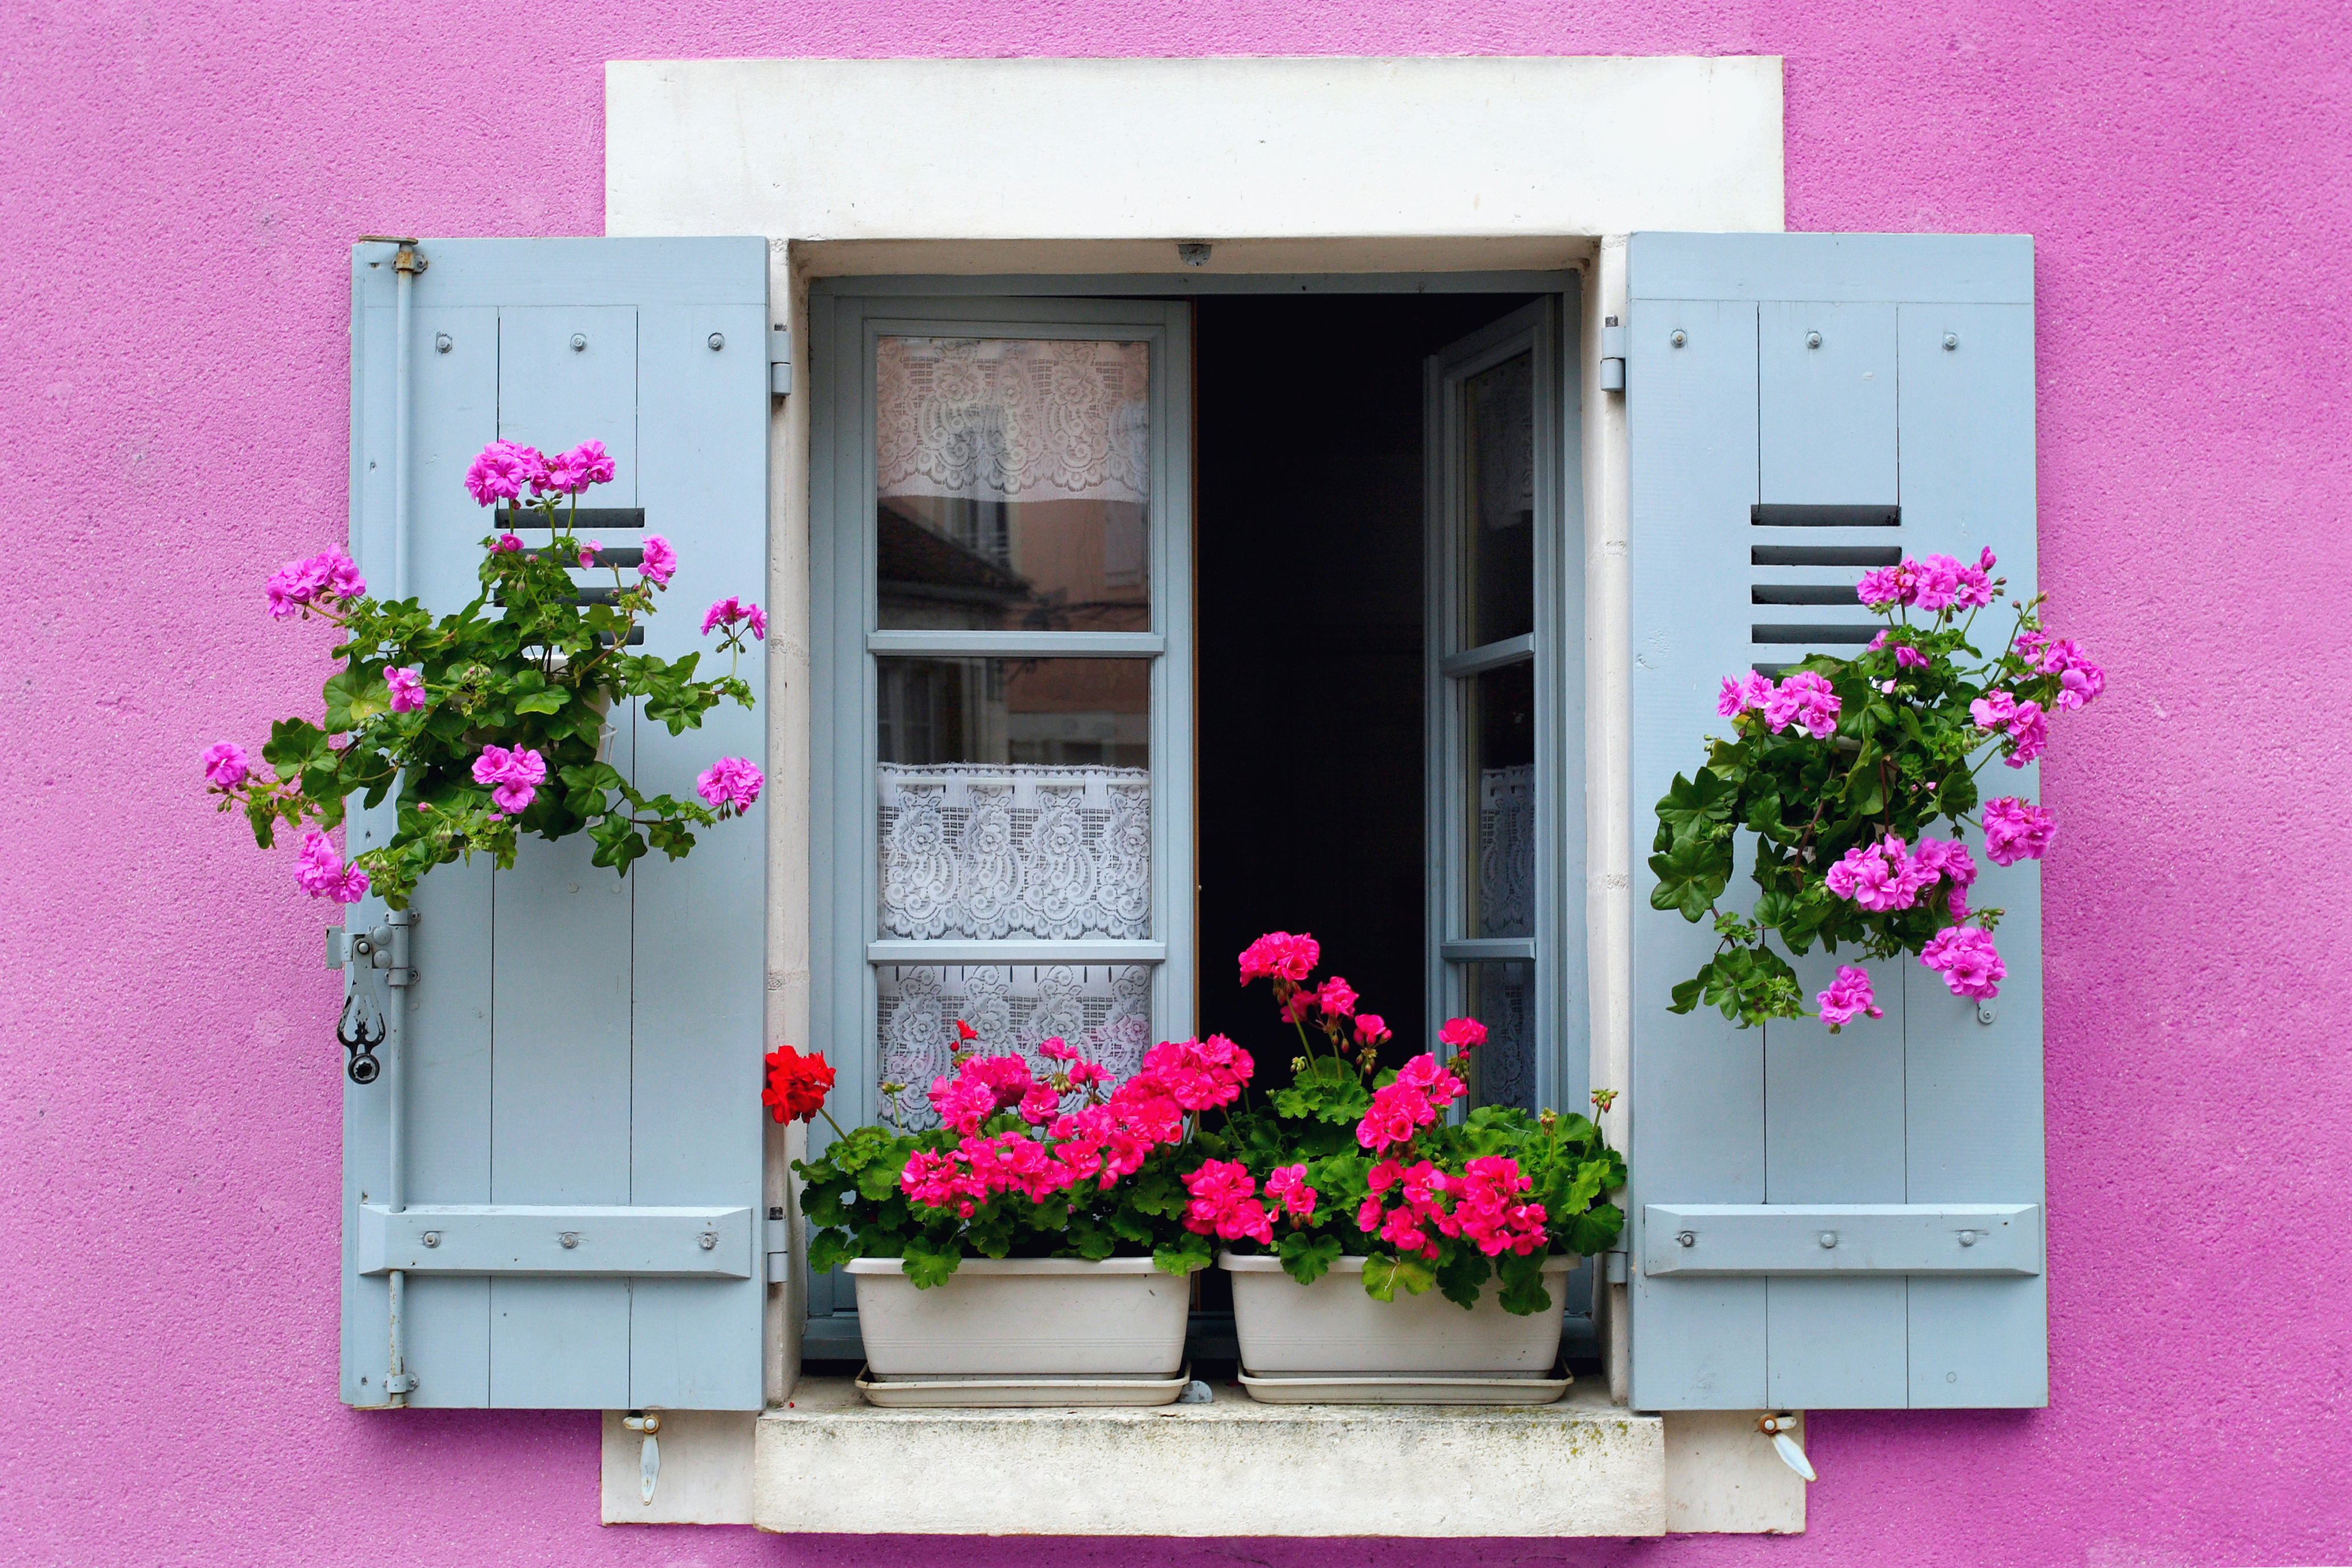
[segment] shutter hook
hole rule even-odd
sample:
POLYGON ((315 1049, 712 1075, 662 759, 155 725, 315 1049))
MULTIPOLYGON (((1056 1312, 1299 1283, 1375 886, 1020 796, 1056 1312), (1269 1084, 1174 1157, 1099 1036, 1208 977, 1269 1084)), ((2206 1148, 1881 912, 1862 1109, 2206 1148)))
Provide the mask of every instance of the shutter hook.
POLYGON ((1814 1468, 1793 1436, 1798 1425, 1797 1419, 1791 1413, 1780 1412, 1763 1415, 1757 1424, 1759 1432, 1770 1437, 1779 1456, 1788 1467, 1808 1483, 1817 1479, 1814 1468))
POLYGON ((653 1500, 657 1483, 660 1463, 657 1436, 662 1421, 657 1411, 640 1410, 628 1412, 623 1421, 624 1429, 642 1434, 640 1458, 640 1502, 649 1505, 653 1500))
POLYGON ((382 1004, 371 993, 374 973, 375 942, 373 933, 357 933, 348 939, 350 979, 346 1005, 336 1029, 336 1037, 347 1051, 347 1075, 352 1082, 364 1087, 378 1080, 383 1065, 374 1053, 386 1038, 388 1026, 382 1004), (373 1013, 373 1029, 368 1026, 373 1013))

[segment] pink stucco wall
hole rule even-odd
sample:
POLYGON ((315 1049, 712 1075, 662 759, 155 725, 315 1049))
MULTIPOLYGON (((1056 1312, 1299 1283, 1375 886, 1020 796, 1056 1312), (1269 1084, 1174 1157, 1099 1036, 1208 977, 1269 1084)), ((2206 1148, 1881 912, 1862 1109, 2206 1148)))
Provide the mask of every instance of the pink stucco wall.
MULTIPOLYGON (((322 637, 261 620, 259 578, 344 528, 346 245, 357 233, 599 234, 604 59, 664 56, 1784 53, 1791 227, 2031 231, 2039 237, 2042 563, 2061 615, 2109 664, 2112 693, 2058 739, 2046 775, 2068 827, 2047 868, 2053 1406, 2043 1413, 1821 1415, 1808 1536, 1448 1546, 1171 1543, 1155 1562, 1349 1563, 2264 1563, 2351 1562, 2352 1056, 2346 1052, 2352 645, 2344 605, 2352 429, 2345 255, 2352 237, 2352 16, 2338 0, 1833 3, 1830 0, 1139 0, 1127 5, 1013 0, 653 0, 392 5, 18 0, 0 12, 0 515, 16 545, 0 551, 0 1553, 9 1562, 278 1563, 866 1563, 872 1542, 598 1529, 593 1415, 346 1413, 335 1398, 338 1054, 327 1038, 336 986, 316 959, 320 914, 195 789, 197 750, 315 699, 322 637)), ((1130 1544, 891 1542, 890 1558, 966 1567, 1133 1560, 1130 1544)), ((1066 1478, 1034 1478, 1042 1525, 1066 1478)))

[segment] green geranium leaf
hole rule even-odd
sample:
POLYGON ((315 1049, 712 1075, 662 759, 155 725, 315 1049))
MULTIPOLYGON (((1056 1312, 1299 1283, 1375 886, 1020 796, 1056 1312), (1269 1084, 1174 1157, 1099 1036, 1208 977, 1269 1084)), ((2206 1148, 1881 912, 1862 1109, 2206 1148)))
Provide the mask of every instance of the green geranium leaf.
POLYGON ((1435 1282, 1434 1274, 1427 1263, 1418 1258, 1402 1258, 1385 1254, 1373 1254, 1367 1261, 1363 1274, 1364 1289, 1369 1295, 1384 1301, 1393 1300, 1397 1290, 1402 1288, 1410 1295, 1418 1295, 1429 1289, 1435 1282))
POLYGON ((1325 1274, 1342 1255, 1342 1247, 1338 1237, 1293 1231, 1279 1237, 1275 1249, 1286 1272, 1301 1285, 1311 1284, 1325 1274))

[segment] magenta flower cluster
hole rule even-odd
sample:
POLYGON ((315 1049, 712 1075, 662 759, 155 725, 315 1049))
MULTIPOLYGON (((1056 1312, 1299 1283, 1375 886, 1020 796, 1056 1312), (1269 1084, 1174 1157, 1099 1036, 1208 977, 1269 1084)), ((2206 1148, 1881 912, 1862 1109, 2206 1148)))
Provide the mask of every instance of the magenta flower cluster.
POLYGON ((267 581, 266 589, 270 617, 282 620, 331 602, 356 599, 366 594, 366 584, 352 561, 341 551, 330 549, 304 561, 289 563, 267 581))
POLYGON ((365 871, 355 865, 346 866, 324 833, 315 830, 307 832, 296 864, 295 879, 301 889, 314 897, 329 898, 344 904, 356 903, 368 893, 371 882, 365 871))
POLYGON ((1908 849, 1901 837, 1890 837, 1866 847, 1854 847, 1823 874, 1831 892, 1874 913, 1915 908, 1939 882, 1948 881, 1948 910, 1956 919, 1967 914, 1966 891, 1979 875, 1973 858, 1962 841, 1922 838, 1916 849, 1908 849))
POLYGON ((587 441, 551 458, 528 446, 499 439, 487 446, 470 466, 464 480, 467 490, 482 507, 520 499, 527 489, 533 496, 582 493, 593 484, 612 482, 616 466, 601 441, 587 441))
POLYGON ((2006 977, 2006 969, 1989 933, 1974 926, 1953 926, 1937 931, 1922 951, 1920 963, 1942 974, 1949 990, 1956 995, 1983 999, 1998 996, 1998 982, 2006 977))
POLYGON ((2041 859, 2054 838, 2057 828, 2051 811, 2016 797, 2004 797, 1984 802, 1980 815, 1987 839, 1987 855, 1995 864, 2006 867, 2026 858, 2041 859))
POLYGON ((2052 638, 2037 630, 2020 633, 2013 643, 2015 652, 2032 662, 2038 673, 2057 675, 2061 685, 2055 700, 2062 710, 2077 710, 2103 693, 2106 680, 2103 668, 2084 657, 2078 643, 2073 638, 2052 638))
POLYGON ((2004 758, 2005 765, 2020 769, 2040 757, 2048 743, 2047 715, 2038 701, 2019 701, 2006 690, 1993 690, 1970 704, 1970 713, 1980 730, 2006 733, 2013 743, 2004 758))
POLYGON ((698 777, 698 790, 705 801, 719 811, 721 817, 746 812, 758 799, 765 782, 761 770, 748 759, 723 757, 698 777))
POLYGON ((528 809, 535 798, 536 788, 544 783, 547 771, 544 760, 537 751, 519 747, 510 749, 493 744, 486 746, 471 766, 475 783, 492 785, 491 800, 499 812, 513 816, 528 809))
POLYGON ((1058 1038, 1045 1042, 1040 1053, 1066 1066, 1055 1081, 1041 1082, 1024 1059, 1010 1055, 965 1060, 954 1079, 936 1079, 928 1095, 944 1124, 961 1136, 955 1150, 913 1152, 898 1177, 898 1190, 912 1201, 970 1219, 983 1202, 1012 1193, 1039 1204, 1092 1180, 1104 1191, 1138 1171, 1154 1149, 1182 1141, 1189 1113, 1233 1103, 1255 1068, 1247 1053, 1221 1036, 1204 1041, 1162 1042, 1146 1055, 1140 1071, 1105 1098, 1099 1089, 1110 1075, 1097 1065, 1081 1060, 1058 1038), (1011 1109, 1043 1134, 1013 1131, 988 1136, 982 1130, 990 1117, 1011 1109), (1065 1089, 1086 1096, 1082 1108, 1064 1115, 1058 1110, 1065 1089))
POLYGON ((1897 565, 1866 573, 1857 585, 1857 599, 1873 609, 1882 611, 1899 605, 1931 613, 1950 609, 1973 609, 1989 605, 1994 597, 1990 574, 1997 559, 1988 547, 1976 565, 1967 565, 1948 555, 1932 554, 1923 560, 1906 559, 1897 565))
POLYGON ((1818 994, 1816 999, 1822 1021, 1835 1032, 1857 1016, 1884 1017, 1883 1010, 1875 1005, 1872 984, 1865 971, 1855 965, 1841 965, 1830 987, 1818 994))
POLYGON ((745 605, 733 595, 712 604, 702 621, 701 631, 707 637, 715 627, 731 628, 740 624, 746 624, 754 638, 763 640, 767 624, 767 616, 757 604, 745 605))
POLYGON ((1842 703, 1824 677, 1810 671, 1799 671, 1778 682, 1752 670, 1742 679, 1725 678, 1718 701, 1718 714, 1734 719, 1748 711, 1760 712, 1770 732, 1779 733, 1795 724, 1817 740, 1826 739, 1835 731, 1842 703))

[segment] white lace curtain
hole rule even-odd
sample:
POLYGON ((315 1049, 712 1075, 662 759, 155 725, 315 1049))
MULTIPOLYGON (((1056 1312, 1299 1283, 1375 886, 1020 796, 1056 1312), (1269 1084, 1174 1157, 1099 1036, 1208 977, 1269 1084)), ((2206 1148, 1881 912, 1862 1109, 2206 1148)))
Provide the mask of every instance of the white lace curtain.
POLYGON ((882 1092, 886 1118, 910 1131, 938 1124, 926 1095, 935 1079, 952 1075, 951 1056, 960 1047, 955 1024, 961 1019, 980 1032, 971 1047, 985 1055, 1019 1054, 1041 1073, 1049 1066, 1036 1052, 1043 1040, 1059 1037, 1122 1080, 1137 1071, 1150 1040, 1150 967, 1143 965, 1046 965, 1004 966, 878 965, 879 1080, 900 1087, 882 1092))
POLYGON ((1534 772, 1530 763, 1508 767, 1481 770, 1479 816, 1479 936, 1529 936, 1534 932, 1533 911, 1535 861, 1534 772))
POLYGON ((880 494, 990 500, 1096 500, 1140 503, 1149 500, 1149 349, 1146 343, 1084 341, 884 337, 877 350, 877 476, 880 494))
POLYGON ((934 766, 887 763, 878 767, 882 935, 908 939, 1099 938, 1139 939, 1150 936, 1150 774, 1144 768, 962 764, 934 766))
POLYGON ((1477 376, 1474 435, 1477 480, 1476 506, 1480 526, 1491 531, 1520 525, 1533 510, 1534 405, 1531 355, 1521 354, 1477 376))

